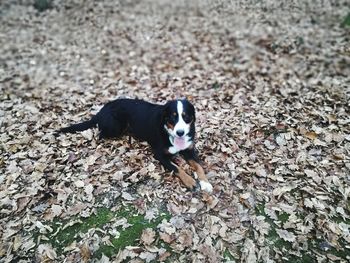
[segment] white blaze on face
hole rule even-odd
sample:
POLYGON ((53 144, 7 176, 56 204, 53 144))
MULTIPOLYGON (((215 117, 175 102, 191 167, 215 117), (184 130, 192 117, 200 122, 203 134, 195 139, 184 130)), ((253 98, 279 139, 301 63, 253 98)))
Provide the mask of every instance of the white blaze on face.
POLYGON ((176 136, 176 132, 180 130, 184 131, 184 135, 187 135, 190 129, 190 125, 185 122, 182 117, 183 109, 183 105, 181 101, 178 101, 177 103, 177 107, 178 121, 175 126, 174 128, 174 132, 176 136))

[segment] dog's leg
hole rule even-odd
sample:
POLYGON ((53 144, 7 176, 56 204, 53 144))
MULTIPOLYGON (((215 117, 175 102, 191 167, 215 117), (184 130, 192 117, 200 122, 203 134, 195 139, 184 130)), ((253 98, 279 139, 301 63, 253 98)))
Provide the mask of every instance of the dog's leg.
POLYGON ((170 161, 170 158, 163 154, 157 153, 155 153, 155 157, 164 167, 166 169, 175 173, 180 179, 186 187, 190 189, 194 189, 196 185, 196 181, 194 179, 178 166, 174 164, 170 161))
POLYGON ((182 152, 181 153, 185 159, 195 171, 199 179, 199 184, 200 182, 201 189, 209 193, 211 193, 213 188, 211 184, 209 182, 202 167, 199 162, 199 159, 193 147, 192 149, 188 149, 182 152))

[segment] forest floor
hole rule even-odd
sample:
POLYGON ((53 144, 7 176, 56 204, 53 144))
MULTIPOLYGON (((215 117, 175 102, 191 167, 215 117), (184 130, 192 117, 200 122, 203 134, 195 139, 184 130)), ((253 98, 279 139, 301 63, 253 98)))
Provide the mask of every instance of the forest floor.
POLYGON ((320 1, 290 1, 286 5, 275 1, 150 1, 53 1, 51 8, 40 12, 34 8, 32 1, 1 1, 0 9, 0 262, 318 262, 350 262, 350 120, 349 116, 350 52, 350 28, 342 23, 350 10, 348 1, 320 1), (54 137, 53 130, 90 117, 105 103, 118 97, 141 98, 151 102, 164 103, 170 99, 187 97, 197 109, 197 147, 214 190, 212 196, 186 190, 178 179, 166 172, 154 158, 147 144, 127 139, 98 141, 96 130, 54 137))

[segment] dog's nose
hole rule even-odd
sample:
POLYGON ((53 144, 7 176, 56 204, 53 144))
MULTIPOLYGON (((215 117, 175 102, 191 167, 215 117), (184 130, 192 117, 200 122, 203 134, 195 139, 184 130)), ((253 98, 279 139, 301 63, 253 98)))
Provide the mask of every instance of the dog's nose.
POLYGON ((176 133, 179 137, 183 136, 184 134, 184 130, 177 130, 176 133))

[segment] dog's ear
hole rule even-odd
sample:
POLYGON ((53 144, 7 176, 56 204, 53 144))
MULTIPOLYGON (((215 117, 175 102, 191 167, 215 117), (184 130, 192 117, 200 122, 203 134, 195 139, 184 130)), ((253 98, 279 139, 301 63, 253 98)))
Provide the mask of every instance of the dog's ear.
POLYGON ((193 104, 189 102, 190 108, 192 112, 193 116, 193 119, 195 122, 196 118, 196 114, 195 109, 193 104))
POLYGON ((170 109, 171 101, 168 101, 163 107, 163 113, 169 113, 170 111, 170 109))
POLYGON ((163 107, 161 115, 161 120, 164 124, 166 122, 168 117, 170 113, 170 105, 171 101, 168 101, 167 103, 163 105, 163 107))
POLYGON ((195 110, 194 106, 188 99, 184 99, 184 100, 186 103, 189 110, 189 112, 193 117, 194 121, 195 119, 195 110))

